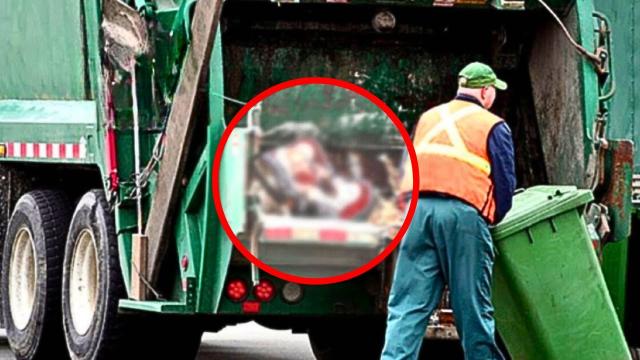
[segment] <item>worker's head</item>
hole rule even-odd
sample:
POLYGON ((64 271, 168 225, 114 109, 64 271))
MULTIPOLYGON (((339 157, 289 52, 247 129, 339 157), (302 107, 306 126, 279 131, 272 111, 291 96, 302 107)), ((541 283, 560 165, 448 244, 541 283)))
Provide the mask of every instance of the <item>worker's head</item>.
POLYGON ((464 67, 460 72, 458 76, 458 93, 472 96, 480 101, 484 108, 489 109, 494 103, 496 96, 496 90, 507 90, 507 84, 503 81, 497 78, 496 74, 488 65, 477 62, 473 62, 464 67))

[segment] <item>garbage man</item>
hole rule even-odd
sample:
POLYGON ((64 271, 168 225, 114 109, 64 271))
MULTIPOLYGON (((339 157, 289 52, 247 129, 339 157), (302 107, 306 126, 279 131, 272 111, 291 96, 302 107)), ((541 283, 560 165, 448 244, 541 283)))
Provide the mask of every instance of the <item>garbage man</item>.
MULTIPOLYGON (((488 111, 494 103, 496 90, 506 90, 507 84, 499 79, 490 67, 475 61, 463 68, 459 75, 457 96, 451 101, 431 109, 421 116, 414 133, 413 142, 417 154, 420 192, 414 216, 400 247, 388 304, 388 317, 385 343, 382 355, 383 360, 417 359, 430 316, 439 303, 445 284, 449 285, 451 303, 466 359, 490 360, 504 359, 495 342, 495 327, 491 297, 492 269, 495 255, 489 226, 498 223, 511 208, 515 184, 513 144, 510 129, 502 119, 488 111)), ((410 164, 407 160, 409 171, 405 171, 401 189, 405 193, 411 191, 413 182, 410 164)))

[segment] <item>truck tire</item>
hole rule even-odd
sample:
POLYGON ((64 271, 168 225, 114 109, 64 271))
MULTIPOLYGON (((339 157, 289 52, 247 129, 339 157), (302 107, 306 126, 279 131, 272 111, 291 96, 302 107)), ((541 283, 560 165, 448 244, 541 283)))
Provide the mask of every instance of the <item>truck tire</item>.
POLYGON ((378 321, 362 321, 354 319, 348 323, 344 322, 325 324, 313 327, 309 330, 308 334, 312 350, 317 360, 346 360, 350 359, 373 360, 379 360, 384 342, 384 322, 378 321))
POLYGON ((63 270, 62 299, 62 307, 64 330, 67 346, 73 359, 94 359, 119 358, 125 347, 127 320, 118 313, 118 301, 125 296, 125 289, 120 271, 118 248, 113 217, 109 210, 103 191, 93 190, 83 195, 76 208, 70 224, 66 243, 63 270))
POLYGON ((17 359, 68 358, 63 336, 60 300, 60 292, 62 281, 62 266, 64 251, 64 244, 70 216, 70 203, 63 193, 50 190, 39 190, 26 193, 18 200, 8 225, 3 251, 1 283, 2 303, 2 312, 5 320, 8 342, 17 359))
POLYGON ((126 291, 121 272, 118 247, 113 216, 110 212, 103 191, 94 190, 85 194, 78 203, 70 223, 64 258, 62 293, 62 308, 65 338, 71 356, 74 360, 147 358, 192 359, 196 356, 203 331, 200 325, 190 322, 190 318, 179 319, 167 318, 159 314, 123 314, 118 312, 119 299, 126 298, 126 291))

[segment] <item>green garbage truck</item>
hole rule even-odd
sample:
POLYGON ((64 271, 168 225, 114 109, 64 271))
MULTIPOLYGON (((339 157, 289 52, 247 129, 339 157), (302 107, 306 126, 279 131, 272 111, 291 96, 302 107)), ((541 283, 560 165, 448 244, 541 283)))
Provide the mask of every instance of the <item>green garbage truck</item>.
MULTIPOLYGON (((0 213, 2 318, 12 350, 18 359, 56 358, 91 359, 141 357, 194 358, 203 332, 252 320, 267 327, 307 333, 318 359, 377 358, 382 343, 387 296, 393 271, 393 256, 350 281, 318 286, 287 282, 255 268, 234 250, 215 211, 212 178, 216 149, 224 129, 242 105, 262 91, 284 81, 307 76, 336 78, 361 86, 387 103, 410 132, 422 111, 453 97, 457 83, 456 74, 465 63, 478 60, 492 65, 511 87, 498 98, 494 111, 510 124, 516 148, 519 187, 569 185, 590 191, 576 195, 575 212, 593 246, 588 270, 597 274, 578 284, 607 284, 597 298, 581 297, 574 304, 600 304, 613 310, 599 318, 607 328, 589 330, 618 344, 622 328, 630 351, 640 346, 639 276, 638 209, 640 202, 640 154, 632 145, 639 135, 640 57, 640 3, 621 0, 225 0, 88 0, 74 1, 0 0, 0 213)), ((510 351, 517 355, 533 351, 521 342, 522 329, 506 321, 511 306, 537 306, 532 302, 515 302, 504 284, 518 269, 496 273, 498 326, 510 351)), ((220 196, 236 206, 224 210, 229 221, 243 223, 248 209, 243 186, 244 168, 225 156, 219 174, 220 196)), ((424 336, 438 338, 456 336, 446 297, 424 336)), ((551 344, 560 327, 537 330, 535 344, 551 344)), ((565 323, 563 342, 575 325, 577 344, 598 348, 599 342, 581 343, 577 323, 565 323)), ((514 224, 532 218, 521 213, 508 224, 521 230, 530 225, 514 224)), ((550 345, 538 358, 563 358, 550 345)), ((511 231, 497 229, 509 253, 511 231)), ((590 286, 573 286, 570 272, 563 281, 575 293, 590 286)), ((242 141, 251 141, 251 127, 245 123, 242 141)), ((533 228, 529 240, 536 244, 543 233, 533 228)), ((546 208, 521 202, 537 212, 546 208)), ((625 350, 608 358, 626 358, 625 350)), ((548 197, 529 195, 530 202, 548 197)))

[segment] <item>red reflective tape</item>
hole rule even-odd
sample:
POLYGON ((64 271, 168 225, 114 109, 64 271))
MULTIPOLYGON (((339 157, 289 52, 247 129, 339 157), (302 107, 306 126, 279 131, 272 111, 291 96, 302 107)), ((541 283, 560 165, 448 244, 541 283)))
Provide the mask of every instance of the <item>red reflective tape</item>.
POLYGON ((245 313, 256 313, 260 312, 260 307, 261 303, 257 301, 245 301, 242 305, 242 311, 245 313))
POLYGON ((264 230, 264 237, 271 240, 276 239, 287 240, 292 238, 292 236, 293 232, 291 228, 286 228, 282 227, 284 228, 268 228, 264 230))
POLYGON ((321 230, 319 231, 319 235, 320 241, 335 242, 346 242, 348 238, 348 236, 347 232, 343 230, 339 230, 325 229, 326 230, 321 230))
POLYGON ((61 143, 29 143, 9 142, 5 144, 6 153, 5 157, 22 158, 50 158, 63 159, 67 158, 78 159, 82 158, 83 145, 79 143, 59 144, 61 143))

